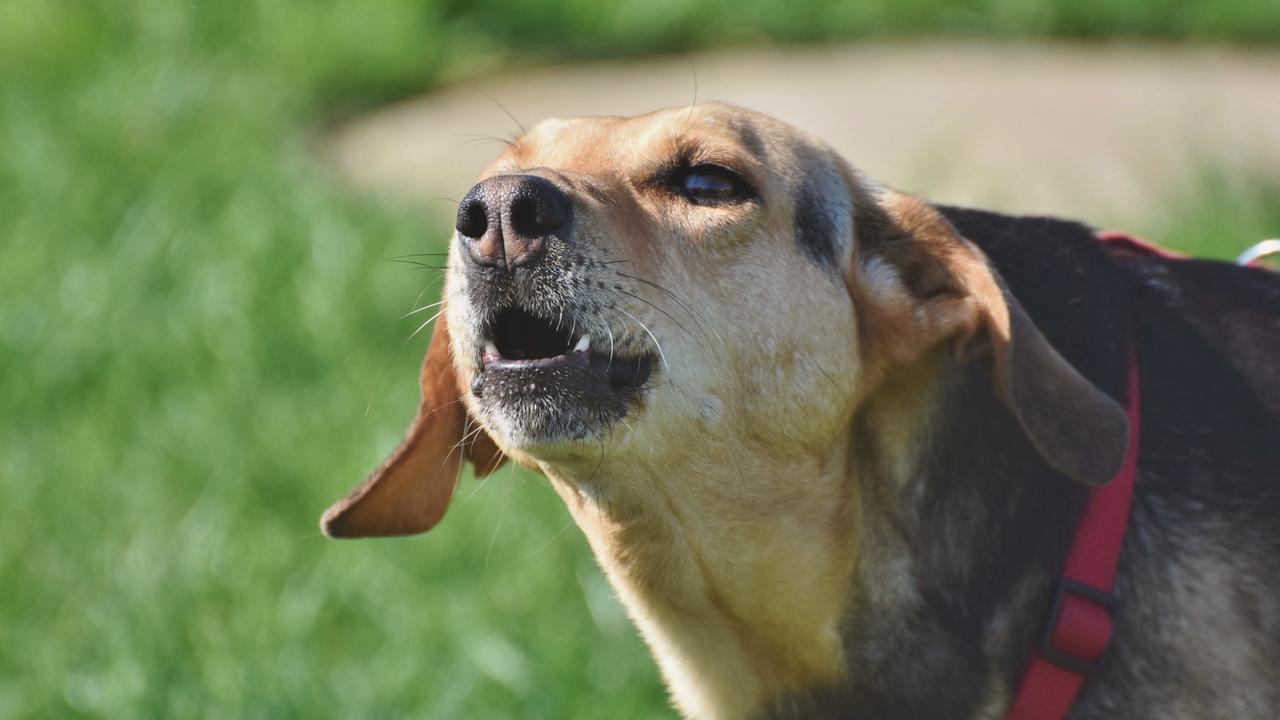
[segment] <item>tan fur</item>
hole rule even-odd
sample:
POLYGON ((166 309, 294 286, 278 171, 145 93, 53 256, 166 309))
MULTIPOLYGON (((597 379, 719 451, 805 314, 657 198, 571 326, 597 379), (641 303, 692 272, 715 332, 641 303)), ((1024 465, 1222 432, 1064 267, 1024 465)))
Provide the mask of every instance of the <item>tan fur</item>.
MULTIPOLYGON (((993 360, 998 387, 1017 397, 1008 348, 1019 341, 1004 293, 984 258, 923 201, 872 185, 818 141, 766 117, 723 105, 703 105, 636 117, 545 121, 520 138, 485 174, 535 173, 552 180, 574 198, 577 242, 674 292, 687 312, 648 287, 631 287, 655 306, 615 297, 634 318, 621 341, 648 344, 641 322, 661 349, 660 382, 646 393, 642 406, 598 442, 531 445, 519 441, 506 418, 486 416, 469 392, 461 400, 507 456, 544 473, 562 496, 656 657, 676 704, 688 718, 747 718, 788 693, 843 681, 847 671, 840 625, 861 603, 910 602, 910 579, 894 569, 895 551, 876 538, 868 503, 880 509, 886 503, 861 494, 856 472, 871 462, 851 439, 857 413, 874 415, 876 465, 906 478, 913 470, 920 433, 927 432, 932 378, 945 358, 993 360), (695 206, 652 186, 653 173, 678 153, 734 169, 759 191, 760 202, 711 208, 695 206), (816 186, 838 219, 839 267, 825 269, 796 243, 796 217, 803 186, 816 186), (853 237, 879 237, 877 247, 857 247, 853 237), (873 567, 876 586, 865 584, 873 567)), ((446 292, 456 389, 468 388, 479 338, 460 331, 476 324, 455 242, 446 292)), ((1048 349, 1034 358, 1058 376, 1074 373, 1048 349)), ((1059 403, 1044 412, 1080 409, 1059 403)))

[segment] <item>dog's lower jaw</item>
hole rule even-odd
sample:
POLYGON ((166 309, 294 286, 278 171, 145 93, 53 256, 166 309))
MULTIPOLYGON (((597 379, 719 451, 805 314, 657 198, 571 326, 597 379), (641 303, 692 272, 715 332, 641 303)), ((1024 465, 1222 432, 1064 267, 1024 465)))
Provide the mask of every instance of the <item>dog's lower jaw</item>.
POLYGON ((852 494, 833 489, 843 483, 843 451, 807 467, 773 468, 778 478, 806 477, 806 484, 832 483, 833 493, 799 493, 783 498, 742 497, 743 480, 719 465, 686 468, 680 474, 622 476, 623 468, 600 468, 592 485, 611 487, 608 498, 587 490, 572 474, 544 468, 590 542, 600 564, 649 645, 679 710, 688 718, 726 720, 755 717, 782 697, 811 688, 842 682, 847 673, 840 624, 845 615, 856 549, 849 525, 856 510, 852 494), (684 484, 679 507, 671 501, 670 483, 684 484), (814 497, 843 499, 838 507, 811 501, 814 497))

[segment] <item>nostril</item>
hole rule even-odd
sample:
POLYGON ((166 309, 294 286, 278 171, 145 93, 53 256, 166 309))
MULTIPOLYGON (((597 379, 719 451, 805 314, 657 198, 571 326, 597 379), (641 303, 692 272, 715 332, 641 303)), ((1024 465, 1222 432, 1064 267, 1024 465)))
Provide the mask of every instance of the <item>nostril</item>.
POLYGON ((552 233, 566 222, 568 212, 568 202, 562 192, 551 183, 541 178, 531 176, 525 178, 517 190, 509 208, 509 217, 514 231, 519 235, 530 238, 540 237, 552 233))
POLYGON ((479 238, 484 235, 488 227, 487 208, 482 198, 469 193, 468 197, 464 198, 459 207, 456 220, 456 229, 459 234, 472 238, 479 238))
POLYGON ((534 197, 516 197, 510 208, 510 217, 513 228, 518 234, 527 237, 536 237, 546 234, 545 222, 539 217, 538 204, 534 197))

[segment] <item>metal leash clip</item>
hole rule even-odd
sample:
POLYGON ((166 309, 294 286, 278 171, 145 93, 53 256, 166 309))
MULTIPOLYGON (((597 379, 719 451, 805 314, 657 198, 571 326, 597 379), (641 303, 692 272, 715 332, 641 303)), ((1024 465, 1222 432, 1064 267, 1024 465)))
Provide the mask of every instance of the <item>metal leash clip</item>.
POLYGON ((1250 247, 1236 258, 1236 264, 1244 266, 1252 266, 1256 264, 1260 261, 1272 255, 1280 255, 1280 239, 1268 239, 1259 242, 1250 247))

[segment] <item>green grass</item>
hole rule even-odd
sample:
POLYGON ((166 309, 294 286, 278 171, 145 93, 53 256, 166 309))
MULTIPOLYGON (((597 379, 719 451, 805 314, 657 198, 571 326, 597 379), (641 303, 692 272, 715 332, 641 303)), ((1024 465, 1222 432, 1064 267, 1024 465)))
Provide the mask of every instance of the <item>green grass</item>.
MULTIPOLYGON (((1156 242, 1192 256, 1234 260, 1248 247, 1266 238, 1280 238, 1280 176, 1274 168, 1260 169, 1251 173, 1232 173, 1207 165, 1202 168, 1197 179, 1181 198, 1174 198, 1168 203, 1170 211, 1136 221, 1133 230, 1156 242)), ((1271 267, 1280 269, 1272 258, 1271 267)))
MULTIPOLYGON (((394 444, 413 411, 415 367, 427 340, 398 318, 435 279, 384 259, 441 246, 444 214, 357 195, 342 186, 313 154, 317 135, 334 118, 465 73, 519 61, 633 54, 728 43, 943 34, 1007 36, 1194 38, 1273 43, 1280 39, 1280 5, 1265 0, 1192 4, 993 0, 950 4, 941 10, 921 0, 863 3, 621 2, 609 6, 578 0, 538 13, 517 2, 226 2, 11 0, 0 5, 0 563, 0 717, 242 717, 637 718, 669 715, 656 671, 557 498, 537 477, 503 471, 483 484, 467 479, 446 523, 427 537, 345 544, 323 540, 314 524, 321 509, 365 474, 394 444)), ((1280 192, 1274 184, 1231 189, 1207 180, 1205 193, 1139 230, 1221 256, 1280 226, 1280 192)))

